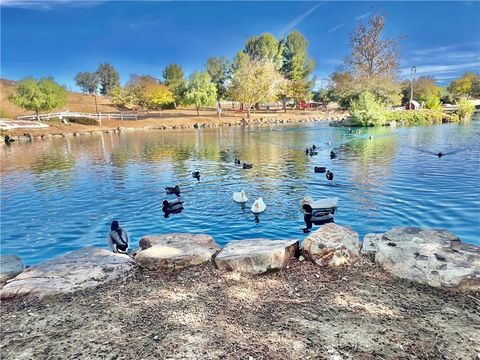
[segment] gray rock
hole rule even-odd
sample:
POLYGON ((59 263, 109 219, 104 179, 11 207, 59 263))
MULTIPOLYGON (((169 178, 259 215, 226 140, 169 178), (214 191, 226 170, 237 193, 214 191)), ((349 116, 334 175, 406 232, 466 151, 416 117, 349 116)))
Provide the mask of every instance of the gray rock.
POLYGON ((105 249, 89 247, 84 249, 78 250, 31 267, 27 269, 6 284, 2 289, 0 293, 0 298, 4 299, 22 297, 36 297, 41 298, 70 293, 80 290, 90 288, 115 279, 124 275, 133 268, 134 264, 133 260, 127 255, 113 253, 105 249))
POLYGON ((464 243, 454 234, 445 230, 426 229, 415 227, 398 227, 392 229, 373 241, 376 249, 375 260, 380 267, 398 277, 435 287, 451 287, 476 290, 480 289, 480 247, 464 243))
POLYGON ((320 266, 335 267, 345 265, 350 265, 359 260, 359 253, 360 247, 358 234, 351 229, 334 223, 329 223, 321 227, 306 238, 302 244, 302 253, 304 257, 320 266))
POLYGON ((270 270, 277 270, 285 267, 298 250, 298 240, 280 240, 258 239, 252 239, 250 240, 232 241, 225 246, 215 258, 215 263, 218 269, 225 270, 236 271, 254 274, 259 274, 264 273, 270 270))
POLYGON ((168 234, 162 235, 145 236, 140 239, 139 244, 140 248, 135 257, 135 262, 142 267, 151 270, 157 270, 167 268, 181 268, 200 264, 211 261, 212 257, 220 248, 211 236, 207 235, 191 234, 168 234))
POLYGON ((24 268, 24 265, 22 260, 19 256, 15 255, 0 255, 0 286, 1 286, 10 279, 13 278, 22 272, 24 268))
POLYGON ((375 248, 375 243, 381 239, 383 235, 382 233, 368 233, 370 234, 366 234, 363 240, 362 246, 361 249, 361 254, 364 255, 374 255, 377 251, 376 246, 375 248))

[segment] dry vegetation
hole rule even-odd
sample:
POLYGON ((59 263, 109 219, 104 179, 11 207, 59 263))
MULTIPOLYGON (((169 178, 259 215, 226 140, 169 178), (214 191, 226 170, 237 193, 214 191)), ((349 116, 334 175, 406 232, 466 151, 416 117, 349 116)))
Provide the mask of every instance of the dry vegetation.
POLYGON ((310 263, 293 260, 285 271, 259 276, 253 276, 218 271, 210 264, 172 272, 136 272, 126 279, 97 289, 55 300, 3 303, 1 311, 2 332, 1 341, 2 359, 187 359, 466 359, 473 359, 480 350, 480 305, 477 294, 462 294, 420 286, 391 278, 368 262, 356 267, 337 270, 322 270, 310 263))

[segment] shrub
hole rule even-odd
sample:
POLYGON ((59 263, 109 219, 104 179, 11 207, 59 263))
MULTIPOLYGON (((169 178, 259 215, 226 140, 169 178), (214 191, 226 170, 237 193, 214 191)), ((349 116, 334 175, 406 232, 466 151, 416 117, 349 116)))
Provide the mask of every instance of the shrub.
POLYGON ((441 101, 439 96, 435 94, 428 94, 425 98, 425 108, 428 109, 437 111, 441 111, 442 109, 441 101))
POLYGON ((359 97, 351 102, 350 107, 350 111, 352 119, 352 124, 356 126, 375 126, 384 125, 386 120, 385 114, 386 110, 384 105, 370 92, 362 92, 359 97))
POLYGON ((64 117, 68 122, 85 125, 99 125, 99 123, 97 120, 90 118, 71 117, 64 117))
POLYGON ((403 124, 408 126, 419 125, 424 125, 440 123, 445 122, 458 122, 459 120, 458 116, 454 115, 447 114, 441 111, 425 109, 420 110, 398 111, 388 111, 386 114, 386 118, 388 122, 395 121, 403 124))
POLYGON ((469 120, 471 116, 475 110, 475 105, 465 97, 462 97, 458 102, 458 109, 456 113, 461 120, 469 120))

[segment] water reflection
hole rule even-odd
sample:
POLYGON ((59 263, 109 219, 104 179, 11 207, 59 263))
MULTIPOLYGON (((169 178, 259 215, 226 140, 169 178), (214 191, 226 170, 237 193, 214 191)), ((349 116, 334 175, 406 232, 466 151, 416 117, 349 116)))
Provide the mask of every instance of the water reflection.
POLYGON ((106 230, 113 219, 118 219, 126 228, 134 241, 146 234, 177 232, 210 233, 221 244, 231 240, 251 238, 303 238, 303 215, 298 207, 299 200, 308 194, 314 199, 335 196, 340 200, 335 222, 350 225, 361 234, 384 231, 393 226, 412 225, 447 228, 459 234, 465 241, 478 242, 480 227, 480 203, 477 187, 479 171, 478 122, 467 125, 447 125, 428 127, 363 129, 358 133, 318 124, 277 127, 202 129, 192 131, 144 131, 42 140, 2 147, 1 190, 2 252, 20 252, 30 263, 88 245, 105 246, 106 230), (164 218, 161 203, 166 199, 164 187, 179 184, 186 211, 164 218), (418 146, 446 151, 461 148, 467 149, 439 159, 431 154, 415 151, 418 146), (259 216, 252 215, 250 209, 253 199, 262 196, 269 210, 259 216), (231 193, 245 189, 250 201, 246 204, 235 204, 231 193), (335 174, 333 182, 326 181, 325 174, 314 173, 314 166, 324 166, 335 174), (233 163, 235 158, 253 164, 253 169, 245 169, 233 163), (318 156, 306 156, 304 148, 317 145, 318 156), (192 171, 201 172, 201 181, 192 178, 192 171), (337 158, 330 159, 330 152, 334 148, 337 158), (456 178, 446 175, 446 169, 456 174, 456 178), (73 232, 81 224, 81 230, 73 232))

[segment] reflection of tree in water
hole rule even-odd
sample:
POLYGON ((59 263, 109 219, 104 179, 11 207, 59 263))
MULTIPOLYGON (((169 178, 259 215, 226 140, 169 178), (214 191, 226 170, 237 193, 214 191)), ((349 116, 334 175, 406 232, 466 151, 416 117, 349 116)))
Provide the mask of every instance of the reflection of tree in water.
POLYGON ((43 155, 44 156, 31 166, 31 171, 37 175, 35 181, 35 187, 40 191, 57 188, 66 189, 72 179, 72 174, 76 164, 76 159, 71 153, 64 151, 54 151, 43 155))
POLYGON ((372 128, 366 133, 351 140, 337 149, 340 158, 334 161, 342 161, 342 166, 346 167, 345 172, 351 174, 350 176, 353 185, 350 189, 352 198, 366 207, 371 208, 372 204, 377 203, 370 198, 374 194, 379 195, 381 190, 386 188, 384 185, 392 174, 392 167, 397 149, 397 138, 394 136, 390 136, 388 129, 380 128, 372 128), (372 139, 368 138, 372 135, 372 139))

